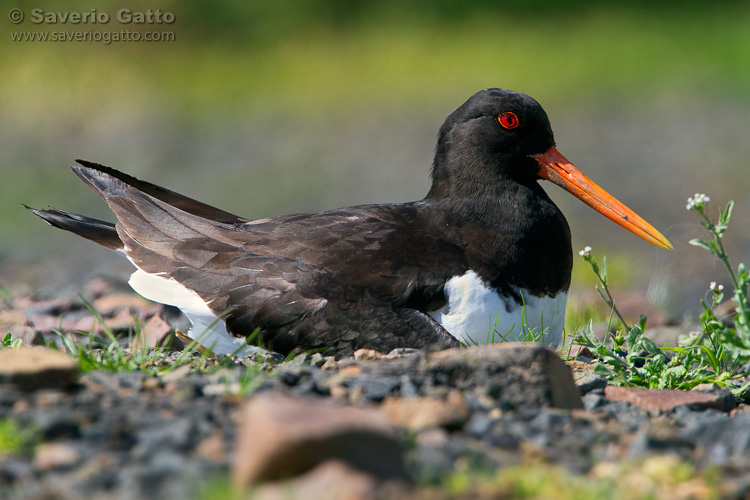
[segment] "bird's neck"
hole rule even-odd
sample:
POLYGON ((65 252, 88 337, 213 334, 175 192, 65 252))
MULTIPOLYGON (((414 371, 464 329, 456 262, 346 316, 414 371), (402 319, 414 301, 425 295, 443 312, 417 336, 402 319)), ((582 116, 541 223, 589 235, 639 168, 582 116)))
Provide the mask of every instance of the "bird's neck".
POLYGON ((502 289, 509 285, 534 291, 542 295, 552 295, 568 288, 572 263, 569 227, 564 217, 536 180, 520 181, 500 176, 490 180, 471 175, 471 169, 442 169, 436 166, 433 175, 433 186, 424 200, 441 213, 442 225, 449 239, 464 249, 469 267, 477 272, 487 282, 502 289))

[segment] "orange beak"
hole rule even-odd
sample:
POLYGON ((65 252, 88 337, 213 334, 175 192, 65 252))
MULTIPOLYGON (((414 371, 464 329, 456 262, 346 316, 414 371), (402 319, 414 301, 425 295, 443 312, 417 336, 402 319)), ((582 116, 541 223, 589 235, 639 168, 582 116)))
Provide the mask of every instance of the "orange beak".
POLYGON ((675 248, 663 235, 647 222, 587 177, 573 165, 553 146, 544 153, 531 155, 540 165, 539 176, 556 184, 566 190, 601 214, 647 241, 659 247, 670 250, 675 248))

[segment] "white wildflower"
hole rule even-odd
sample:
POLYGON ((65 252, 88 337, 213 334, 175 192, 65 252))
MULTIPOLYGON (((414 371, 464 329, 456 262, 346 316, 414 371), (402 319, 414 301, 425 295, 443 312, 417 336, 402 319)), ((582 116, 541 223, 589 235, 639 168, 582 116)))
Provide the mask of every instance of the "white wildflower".
POLYGON ((583 250, 579 251, 579 255, 583 257, 589 257, 592 249, 590 246, 585 246, 583 250))
POLYGON ((710 197, 704 194, 700 193, 695 193, 694 197, 688 198, 686 208, 688 210, 697 209, 701 209, 704 205, 706 203, 710 201, 710 197))

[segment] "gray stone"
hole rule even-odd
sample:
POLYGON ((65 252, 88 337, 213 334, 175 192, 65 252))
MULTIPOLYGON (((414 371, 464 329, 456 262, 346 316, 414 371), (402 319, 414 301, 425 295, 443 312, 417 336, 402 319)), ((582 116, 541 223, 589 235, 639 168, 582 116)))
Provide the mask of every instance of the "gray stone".
POLYGON ((592 372, 586 372, 582 373, 578 373, 574 374, 575 379, 575 383, 581 396, 583 396, 596 389, 604 389, 608 384, 606 377, 592 372))
POLYGON ((433 386, 451 387, 463 390, 469 389, 491 398, 500 406, 506 409, 520 408, 525 406, 565 408, 570 409, 583 408, 583 404, 569 367, 551 350, 538 344, 524 343, 505 343, 486 346, 451 349, 434 354, 425 361, 422 368, 433 386))

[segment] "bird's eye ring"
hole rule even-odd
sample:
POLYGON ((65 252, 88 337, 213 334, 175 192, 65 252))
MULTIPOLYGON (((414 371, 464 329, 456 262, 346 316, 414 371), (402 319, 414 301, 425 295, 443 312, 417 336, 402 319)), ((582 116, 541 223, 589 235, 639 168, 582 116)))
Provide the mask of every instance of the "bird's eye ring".
POLYGON ((506 129, 513 129, 519 126, 520 122, 519 117, 514 113, 509 111, 503 113, 498 116, 498 120, 501 125, 506 129))

